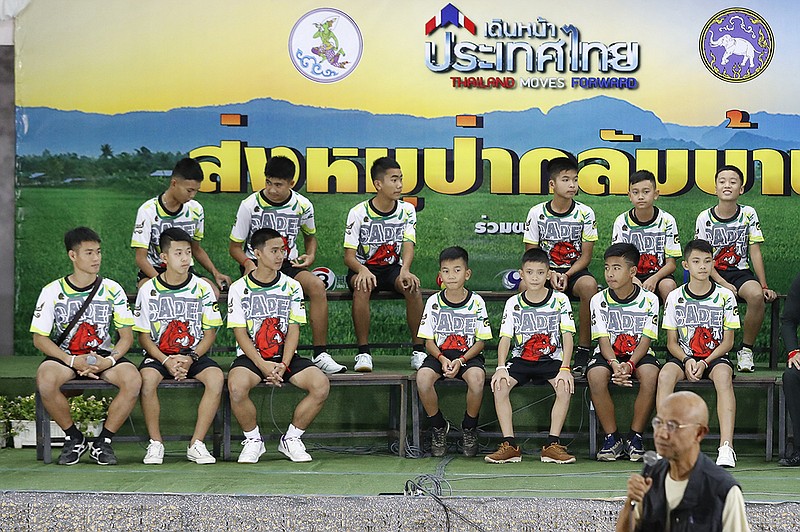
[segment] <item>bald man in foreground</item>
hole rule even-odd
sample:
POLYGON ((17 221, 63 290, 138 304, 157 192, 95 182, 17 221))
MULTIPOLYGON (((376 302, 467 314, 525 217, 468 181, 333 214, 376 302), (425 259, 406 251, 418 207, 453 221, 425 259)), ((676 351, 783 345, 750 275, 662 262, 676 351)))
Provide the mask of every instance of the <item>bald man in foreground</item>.
POLYGON ((656 450, 662 458, 653 466, 646 478, 638 474, 631 475, 627 488, 627 496, 616 526, 618 532, 633 530, 660 531, 749 531, 743 496, 739 485, 731 475, 700 451, 700 443, 708 432, 708 408, 702 398, 692 392, 682 391, 667 396, 657 408, 657 416, 652 421, 656 450))

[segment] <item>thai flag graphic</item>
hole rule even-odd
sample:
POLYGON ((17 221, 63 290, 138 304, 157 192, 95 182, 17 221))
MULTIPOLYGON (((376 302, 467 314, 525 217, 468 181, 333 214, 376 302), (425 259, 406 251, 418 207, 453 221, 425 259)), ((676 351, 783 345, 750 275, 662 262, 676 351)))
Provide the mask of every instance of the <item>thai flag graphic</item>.
POLYGON ((477 29, 475 23, 465 16, 454 6, 449 2, 437 15, 429 20, 425 26, 425 32, 427 36, 440 27, 445 27, 452 24, 458 27, 463 27, 475 36, 477 29))

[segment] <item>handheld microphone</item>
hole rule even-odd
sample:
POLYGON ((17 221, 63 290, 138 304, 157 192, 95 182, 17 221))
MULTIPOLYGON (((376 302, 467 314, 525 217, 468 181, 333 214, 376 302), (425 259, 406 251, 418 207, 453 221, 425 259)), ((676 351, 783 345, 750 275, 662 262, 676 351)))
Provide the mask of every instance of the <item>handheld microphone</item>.
POLYGON ((655 466, 660 460, 657 453, 653 450, 649 450, 644 454, 643 459, 644 467, 643 465, 642 475, 645 479, 650 477, 655 466))
POLYGON ((90 365, 96 365, 98 359, 97 358, 95 355, 89 354, 86 359, 86 362, 90 365))

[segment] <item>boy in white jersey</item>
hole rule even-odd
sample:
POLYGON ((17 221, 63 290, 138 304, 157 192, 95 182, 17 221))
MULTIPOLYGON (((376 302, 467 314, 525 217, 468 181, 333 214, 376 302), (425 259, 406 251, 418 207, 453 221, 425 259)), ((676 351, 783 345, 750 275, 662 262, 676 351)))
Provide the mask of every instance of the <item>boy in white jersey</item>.
MULTIPOLYGON (((141 287, 146 281, 165 271, 166 267, 160 255, 159 241, 161 232, 170 227, 179 227, 192 237, 192 255, 214 278, 220 289, 226 290, 231 282, 230 277, 219 272, 200 243, 204 235, 204 212, 201 204, 194 199, 204 178, 202 168, 195 159, 185 158, 178 162, 173 170, 169 187, 164 193, 143 203, 138 210, 130 247, 135 248, 135 259, 139 269, 137 286, 141 287)), ((210 280, 204 279, 212 285, 215 295, 219 296, 219 291, 210 280)))
POLYGON ((588 269, 591 260, 594 244, 598 238, 594 212, 591 208, 573 199, 578 192, 578 165, 572 157, 553 158, 548 165, 547 172, 553 193, 552 200, 538 204, 531 208, 527 216, 523 240, 526 250, 537 246, 547 252, 550 263, 550 277, 548 284, 554 288, 580 300, 578 345, 575 354, 575 373, 582 375, 590 356, 591 334, 589 305, 592 296, 597 293, 597 282, 588 269))
POLYGON ((66 433, 65 443, 58 461, 62 465, 72 465, 78 462, 82 454, 89 450, 92 458, 100 465, 116 465, 117 459, 111 446, 112 438, 134 407, 140 390, 141 380, 135 366, 124 356, 133 343, 132 325, 133 321, 124 290, 118 283, 98 276, 101 263, 100 237, 88 227, 78 227, 67 232, 63 238, 67 253, 73 265, 73 273, 43 287, 37 302, 30 329, 33 334, 33 343, 46 357, 37 370, 36 381, 44 406, 52 418, 66 433), (99 437, 87 445, 87 440, 73 422, 67 398, 61 391, 61 385, 76 378, 102 379, 118 387, 120 391, 111 403, 99 437), (110 335, 112 323, 119 336, 119 341, 113 346, 110 335), (54 331, 58 334, 55 341, 50 336, 54 331))
POLYGON ((496 411, 504 439, 496 452, 484 457, 485 461, 491 463, 518 462, 522 460, 521 451, 515 440, 509 392, 516 386, 530 382, 535 385, 549 383, 554 389, 556 398, 551 411, 550 429, 547 443, 542 449, 540 461, 560 464, 574 463, 575 459, 560 442, 560 435, 568 410, 571 396, 574 392, 574 381, 570 369, 570 361, 573 349, 573 336, 575 328, 568 296, 545 285, 550 277, 549 256, 542 249, 529 249, 523 254, 520 274, 524 291, 510 298, 505 305, 498 347, 498 365, 491 381, 496 411), (510 349, 513 357, 506 365, 510 349))
POLYGON ((669 355, 658 379, 658 403, 671 394, 677 382, 684 379, 695 382, 705 378, 713 381, 717 394, 717 409, 720 431, 720 443, 716 464, 725 467, 735 467, 736 456, 731 446, 733 439, 736 404, 732 383, 733 369, 727 354, 733 347, 735 329, 740 327, 736 298, 730 290, 713 282, 710 278, 714 269, 713 247, 705 240, 697 239, 689 242, 685 247, 683 266, 689 273, 690 281, 670 293, 665 303, 663 327, 667 332, 667 347, 669 355))
POLYGON ((477 427, 485 380, 485 361, 482 351, 486 340, 493 338, 483 298, 463 286, 472 274, 468 264, 468 253, 463 248, 456 246, 442 250, 439 257, 440 268, 439 273, 446 288, 427 300, 419 328, 419 337, 426 340, 427 356, 415 377, 420 398, 432 429, 431 454, 436 457, 443 456, 447 449, 447 437, 450 427, 439 408, 438 397, 434 386, 437 381, 446 378, 459 378, 467 384, 466 408, 462 424, 462 451, 465 456, 474 457, 478 450, 477 427))
POLYGON ((294 462, 307 462, 312 460, 300 438, 324 405, 329 391, 329 382, 325 374, 308 359, 295 355, 299 334, 299 325, 306 323, 302 286, 295 280, 281 272, 286 253, 283 236, 272 228, 262 228, 253 233, 250 240, 257 262, 257 268, 232 284, 228 297, 229 310, 227 327, 233 330, 237 343, 237 355, 227 376, 232 410, 244 432, 243 448, 238 463, 256 463, 265 450, 257 420, 256 408, 249 396, 250 390, 262 381, 278 387, 286 380, 308 393, 295 408, 291 423, 279 443, 278 450, 294 462))
POLYGON ((211 284, 190 273, 192 254, 192 237, 180 228, 173 227, 162 231, 159 243, 161 260, 166 264, 166 271, 145 282, 138 292, 134 314, 135 322, 133 329, 139 333, 139 342, 146 354, 140 366, 142 379, 141 404, 150 440, 144 460, 144 464, 159 464, 163 462, 164 448, 160 430, 160 404, 158 396, 158 385, 164 378, 180 380, 191 377, 203 383, 205 390, 198 407, 197 419, 187 454, 188 459, 199 464, 210 464, 216 461, 206 448, 203 441, 212 423, 221 399, 224 376, 218 364, 207 355, 215 340, 216 329, 223 324, 211 284))
POLYGON ((634 283, 640 257, 635 245, 627 243, 617 243, 610 246, 604 254, 605 279, 609 287, 595 295, 591 301, 592 337, 598 340, 598 347, 589 363, 587 374, 592 400, 598 420, 606 435, 603 446, 597 454, 597 461, 614 461, 626 455, 632 461, 640 461, 644 455, 643 434, 654 406, 659 372, 659 364, 651 348, 651 342, 658 337, 658 317, 659 305, 657 296, 634 283), (618 431, 614 405, 609 390, 609 381, 620 386, 632 386, 631 379, 634 375, 639 380, 639 391, 635 400, 629 434, 624 439, 618 431))
POLYGON ((326 351, 328 326, 328 305, 325 286, 322 280, 308 270, 315 260, 317 245, 314 208, 308 199, 292 190, 296 168, 294 162, 284 156, 275 156, 268 161, 265 168, 265 187, 242 201, 237 212, 236 220, 230 234, 229 253, 239 263, 243 276, 256 270, 257 262, 251 241, 254 232, 265 227, 275 229, 283 236, 287 253, 280 271, 298 281, 310 301, 309 319, 311 324, 314 355, 313 361, 324 373, 333 374, 346 371, 346 367, 335 362, 326 351), (300 256, 297 246, 297 240, 301 232, 304 244, 304 253, 300 256))
POLYGON ((723 166, 717 171, 715 182, 718 205, 702 212, 697 217, 695 238, 707 240, 713 248, 715 269, 711 273, 711 280, 730 290, 747 304, 743 325, 742 347, 737 354, 737 369, 744 372, 754 372, 753 353, 752 348, 762 324, 765 312, 765 302, 775 301, 777 294, 768 287, 760 246, 764 240, 756 210, 751 207, 738 204, 738 198, 746 190, 743 172, 735 166, 723 166), (752 272, 747 266, 752 266, 752 272))
POLYGON ((655 176, 649 170, 642 170, 631 174, 629 182, 629 198, 634 206, 631 210, 618 216, 613 226, 612 243, 625 242, 634 244, 639 251, 640 257, 634 282, 650 292, 655 292, 663 302, 669 293, 677 287, 673 274, 676 269, 676 258, 682 256, 677 225, 672 215, 654 206, 654 202, 658 197, 659 193, 655 176))
POLYGON ((417 335, 423 308, 419 279, 410 270, 414 258, 416 235, 416 212, 412 205, 401 200, 403 183, 403 175, 398 163, 394 159, 383 157, 374 161, 370 173, 377 194, 371 199, 360 203, 351 209, 348 215, 344 241, 344 261, 349 270, 347 276, 348 286, 353 293, 352 314, 356 338, 359 346, 354 369, 361 372, 372 372, 372 359, 369 345, 370 315, 370 299, 373 292, 382 291, 394 291, 405 297, 407 323, 411 334, 413 346, 411 366, 418 370, 426 356, 422 342, 417 335))

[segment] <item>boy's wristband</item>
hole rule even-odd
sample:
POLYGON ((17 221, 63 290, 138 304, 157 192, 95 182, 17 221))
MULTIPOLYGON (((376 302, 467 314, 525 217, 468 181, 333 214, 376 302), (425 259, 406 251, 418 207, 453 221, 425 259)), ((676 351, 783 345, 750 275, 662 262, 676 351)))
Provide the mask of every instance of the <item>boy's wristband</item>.
POLYGON ((459 356, 458 358, 462 365, 466 365, 467 362, 464 356, 462 355, 463 356, 459 356))
POLYGON ((571 368, 569 367, 562 367, 564 366, 560 367, 559 371, 565 371, 570 372, 571 370, 571 368))
POLYGON ((503 365, 504 366, 498 366, 496 367, 496 371, 502 369, 506 370, 508 373, 508 369, 507 366, 503 365))
POLYGON ((70 360, 69 367, 72 368, 76 357, 75 355, 72 355, 70 360))
POLYGON ((632 375, 634 371, 636 366, 635 365, 632 361, 628 360, 630 361, 626 361, 625 364, 628 364, 630 368, 631 372, 632 375))
POLYGON ((113 356, 110 355, 105 357, 107 359, 111 362, 111 366, 109 367, 113 367, 116 365, 117 361, 113 356))

